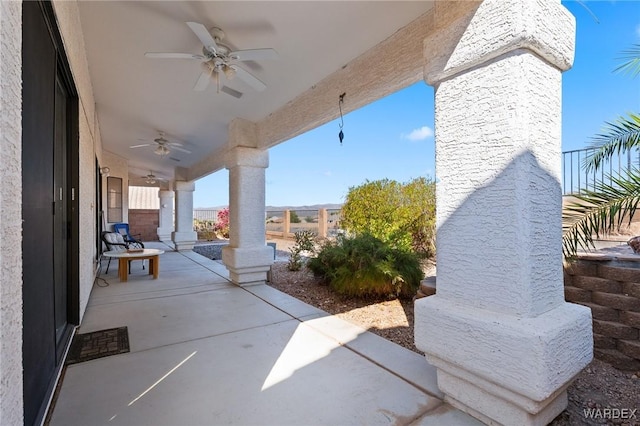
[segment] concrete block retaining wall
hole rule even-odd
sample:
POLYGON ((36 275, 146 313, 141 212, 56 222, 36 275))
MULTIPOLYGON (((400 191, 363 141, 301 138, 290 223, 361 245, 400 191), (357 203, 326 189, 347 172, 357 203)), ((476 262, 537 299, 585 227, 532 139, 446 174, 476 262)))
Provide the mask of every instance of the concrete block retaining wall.
POLYGON ((595 357, 609 363, 617 368, 628 370, 640 370, 640 261, 608 259, 602 260, 581 259, 565 265, 564 272, 565 296, 567 301, 580 304, 591 308, 593 319, 594 351, 595 357))

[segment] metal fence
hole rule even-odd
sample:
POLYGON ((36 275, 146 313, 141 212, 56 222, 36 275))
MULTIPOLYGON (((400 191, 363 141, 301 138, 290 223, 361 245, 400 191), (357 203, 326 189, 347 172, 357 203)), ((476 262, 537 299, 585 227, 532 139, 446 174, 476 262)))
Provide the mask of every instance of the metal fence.
POLYGON ((214 209, 193 208, 193 216, 194 220, 207 221, 212 221, 216 222, 219 210, 214 209))
POLYGON ((635 148, 624 153, 619 153, 615 155, 609 160, 603 161, 598 170, 591 169, 587 170, 585 166, 585 162, 596 150, 592 148, 585 149, 566 151, 562 153, 562 185, 563 195, 578 195, 584 193, 585 190, 595 190, 595 185, 599 182, 603 182, 607 184, 612 184, 612 177, 623 176, 630 170, 640 167, 640 150, 635 148))

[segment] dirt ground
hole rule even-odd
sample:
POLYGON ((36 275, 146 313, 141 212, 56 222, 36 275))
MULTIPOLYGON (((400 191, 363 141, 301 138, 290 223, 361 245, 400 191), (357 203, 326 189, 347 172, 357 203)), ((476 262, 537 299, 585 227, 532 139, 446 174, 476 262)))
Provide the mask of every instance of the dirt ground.
MULTIPOLYGON (((373 300, 344 298, 335 294, 309 271, 305 269, 293 272, 288 270, 286 261, 288 253, 282 250, 277 250, 277 261, 273 267, 271 286, 318 308, 351 322, 417 353, 421 353, 413 344, 413 300, 373 300)), ((595 360, 580 373, 568 389, 569 407, 551 423, 555 426, 616 424, 625 425, 640 425, 640 372, 620 371, 601 361, 595 360), (589 418, 590 415, 606 414, 605 409, 611 409, 609 417, 619 414, 618 419, 589 418), (615 411, 615 409, 626 409, 630 411, 615 411)), ((277 249, 285 249, 284 244, 279 244, 277 249)))

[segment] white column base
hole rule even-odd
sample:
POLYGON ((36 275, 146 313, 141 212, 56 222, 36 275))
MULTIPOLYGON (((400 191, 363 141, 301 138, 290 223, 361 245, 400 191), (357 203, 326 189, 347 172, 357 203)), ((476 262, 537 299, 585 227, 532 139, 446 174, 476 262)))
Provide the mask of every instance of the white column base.
POLYGON ((175 245, 175 249, 179 251, 188 250, 192 250, 194 246, 197 241, 197 233, 194 231, 189 231, 185 232, 171 232, 171 239, 175 245))
POLYGON ((567 407, 566 388, 571 381, 592 359, 591 312, 587 307, 566 303, 534 318, 518 317, 459 304, 436 296, 420 299, 415 302, 415 346, 424 352, 428 361, 437 368, 438 384, 449 403, 488 424, 546 425, 567 407))
POLYGON ((230 278, 233 283, 240 286, 248 286, 262 284, 266 283, 267 274, 273 263, 273 248, 268 246, 247 248, 240 248, 227 246, 222 248, 222 259, 230 274, 230 278))
POLYGON ((158 239, 163 242, 171 242, 171 238, 172 230, 171 228, 166 228, 158 227, 157 230, 158 239))
MULTIPOLYGON (((503 399, 488 393, 481 387, 452 375, 447 374, 442 370, 437 370, 437 377, 439 388, 454 389, 464 389, 468 398, 473 398, 481 408, 481 412, 453 398, 450 394, 446 393, 444 401, 459 410, 465 412, 488 425, 503 424, 510 424, 528 426, 545 426, 558 416, 567 407, 568 401, 566 389, 569 382, 561 392, 543 402, 541 411, 534 415, 503 399), (503 419, 497 424, 497 418, 503 419), (489 418, 486 413, 493 416, 489 418)), ((471 379, 475 384, 482 380, 476 376, 471 379)))

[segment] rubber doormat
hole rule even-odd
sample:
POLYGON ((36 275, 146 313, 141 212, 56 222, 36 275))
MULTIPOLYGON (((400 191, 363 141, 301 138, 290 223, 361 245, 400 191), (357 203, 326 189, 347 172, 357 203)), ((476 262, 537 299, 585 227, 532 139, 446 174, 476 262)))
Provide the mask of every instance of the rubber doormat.
POLYGON ((129 345, 128 330, 126 326, 124 327, 115 328, 80 334, 76 334, 73 339, 65 364, 68 365, 79 363, 95 359, 129 352, 129 345))

